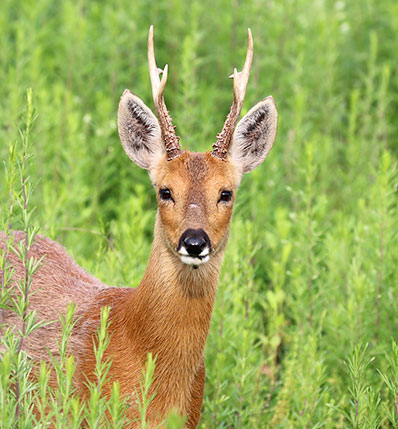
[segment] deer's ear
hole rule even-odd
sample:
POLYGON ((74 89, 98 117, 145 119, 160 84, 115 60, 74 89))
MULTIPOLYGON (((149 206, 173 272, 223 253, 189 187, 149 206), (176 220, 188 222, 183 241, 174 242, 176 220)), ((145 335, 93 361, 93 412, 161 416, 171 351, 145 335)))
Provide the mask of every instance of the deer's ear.
POLYGON ((273 98, 269 96, 254 106, 239 122, 234 132, 229 150, 229 156, 236 165, 241 168, 243 173, 249 172, 262 163, 268 154, 272 146, 275 139, 277 126, 277 110, 273 98))
POLYGON ((161 130, 157 119, 149 108, 144 104, 142 100, 133 94, 129 90, 125 90, 122 95, 119 103, 118 116, 118 130, 122 145, 129 158, 139 166, 146 169, 151 169, 155 162, 164 152, 161 134, 161 130))

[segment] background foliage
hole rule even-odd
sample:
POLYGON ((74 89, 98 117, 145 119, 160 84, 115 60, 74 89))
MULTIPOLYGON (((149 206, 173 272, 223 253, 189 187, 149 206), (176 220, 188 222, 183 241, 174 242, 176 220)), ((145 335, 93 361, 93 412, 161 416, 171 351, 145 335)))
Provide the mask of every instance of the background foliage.
MULTIPOLYGON (((30 136, 29 180, 35 187, 30 198, 34 222, 42 233, 64 244, 79 264, 108 284, 137 286, 145 267, 151 244, 156 203, 147 173, 132 164, 122 150, 117 133, 116 118, 118 99, 126 86, 152 106, 146 55, 146 41, 149 25, 154 23, 158 65, 169 63, 169 80, 165 96, 184 147, 194 150, 208 150, 223 123, 232 99, 232 83, 226 78, 234 66, 241 67, 245 56, 247 27, 251 27, 255 42, 254 62, 243 113, 262 97, 272 94, 277 102, 280 121, 275 145, 264 165, 243 179, 235 209, 230 243, 225 257, 211 330, 206 349, 207 377, 201 427, 271 427, 276 428, 397 427, 398 349, 396 345, 398 322, 397 276, 398 242, 397 238, 398 74, 398 3, 394 0, 375 0, 193 1, 172 0, 164 1, 3 0, 0 12, 0 157, 7 161, 9 142, 18 142, 17 151, 23 151, 18 129, 24 129, 26 114, 26 89, 31 86, 37 119, 30 136)), ((7 219, 8 189, 3 179, 0 188, 2 219, 7 219)), ((25 226, 22 212, 16 208, 11 217, 12 229, 25 226)), ((2 425, 7 426, 5 381, 2 377, 2 425)), ((30 426, 28 418, 20 420, 20 427, 30 426)))

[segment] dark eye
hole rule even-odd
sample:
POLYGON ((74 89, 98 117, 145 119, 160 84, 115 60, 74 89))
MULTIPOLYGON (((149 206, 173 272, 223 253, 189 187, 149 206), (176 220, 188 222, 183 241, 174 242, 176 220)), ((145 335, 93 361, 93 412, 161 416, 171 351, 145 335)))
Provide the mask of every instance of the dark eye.
POLYGON ((231 192, 233 191, 225 191, 225 190, 221 192, 220 196, 219 201, 227 202, 231 201, 233 193, 231 192))
POLYGON ((162 200, 172 200, 171 192, 170 190, 166 188, 163 188, 159 190, 159 195, 162 200))

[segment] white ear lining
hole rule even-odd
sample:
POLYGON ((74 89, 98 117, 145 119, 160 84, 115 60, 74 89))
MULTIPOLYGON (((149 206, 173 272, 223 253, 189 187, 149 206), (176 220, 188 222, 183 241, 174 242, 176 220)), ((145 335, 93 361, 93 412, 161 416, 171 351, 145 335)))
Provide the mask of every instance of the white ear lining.
POLYGON ((124 90, 119 103, 118 116, 118 130, 122 145, 129 158, 139 166, 146 169, 150 169, 164 152, 161 134, 161 130, 157 119, 150 109, 136 96, 128 90, 124 90))
POLYGON ((231 159, 243 173, 251 171, 263 162, 272 147, 276 134, 278 116, 275 104, 273 98, 269 96, 254 106, 239 122, 235 130, 229 150, 229 155, 231 159))

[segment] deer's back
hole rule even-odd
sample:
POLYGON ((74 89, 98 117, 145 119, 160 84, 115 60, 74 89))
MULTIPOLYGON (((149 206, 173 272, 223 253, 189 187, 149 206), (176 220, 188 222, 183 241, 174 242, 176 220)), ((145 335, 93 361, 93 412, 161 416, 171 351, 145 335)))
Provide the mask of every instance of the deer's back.
MULTIPOLYGON (((43 258, 39 270, 34 274, 29 296, 29 310, 35 310, 40 321, 51 323, 35 331, 24 340, 24 348, 35 360, 48 359, 47 347, 56 357, 58 348, 57 341, 62 331, 60 316, 65 314, 68 306, 72 302, 76 304, 75 319, 77 320, 76 327, 72 332, 70 343, 72 349, 79 350, 80 342, 85 341, 85 336, 95 334, 96 326, 92 325, 87 315, 99 309, 97 304, 103 295, 108 295, 113 290, 114 299, 129 292, 130 288, 115 288, 107 286, 78 266, 61 245, 38 234, 28 256, 37 259, 43 258)), ((16 282, 23 280, 25 274, 25 270, 19 256, 12 250, 7 257, 14 271, 11 283, 8 287, 12 294, 16 294, 18 289, 16 282)), ((0 322, 12 327, 21 327, 21 321, 13 311, 0 310, 0 322)), ((19 231, 11 233, 14 249, 25 238, 25 234, 19 231)), ((6 238, 4 232, 0 232, 0 250, 4 251, 6 238)), ((112 299, 107 299, 111 303, 112 299)), ((97 323, 97 314, 95 318, 97 323)))

